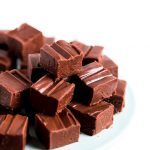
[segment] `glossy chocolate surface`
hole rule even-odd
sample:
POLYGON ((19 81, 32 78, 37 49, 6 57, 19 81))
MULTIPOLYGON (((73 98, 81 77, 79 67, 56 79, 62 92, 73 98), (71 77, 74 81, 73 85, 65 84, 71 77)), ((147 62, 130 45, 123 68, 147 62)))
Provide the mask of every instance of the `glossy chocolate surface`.
POLYGON ((36 117, 36 132, 38 136, 41 141, 45 146, 48 149, 56 148, 62 146, 75 142, 77 142, 79 137, 80 131, 80 125, 79 123, 73 115, 68 109, 64 109, 61 113, 57 114, 53 117, 47 116, 41 114, 37 114, 36 117))
POLYGON ((17 108, 21 106, 23 102, 23 100, 28 94, 26 92, 29 88, 32 83, 30 83, 32 82, 17 70, 13 70, 11 71, 7 71, 0 74, 0 105, 7 107, 11 109, 13 109, 17 108))
POLYGON ((113 117, 114 109, 113 105, 103 101, 93 106, 86 106, 80 103, 76 102, 71 102, 68 106, 68 107, 72 112, 78 120, 80 122, 81 126, 81 131, 89 135, 93 135, 98 133, 104 129, 108 128, 113 122, 113 117))
POLYGON ((43 77, 34 84, 32 85, 31 90, 31 94, 30 99, 33 109, 37 112, 39 112, 51 115, 55 115, 57 111, 58 112, 61 112, 68 104, 71 100, 73 95, 75 85, 73 84, 71 84, 63 80, 62 80, 55 82, 47 75, 43 77))
POLYGON ((93 105, 100 102, 101 101, 105 98, 112 96, 117 86, 117 78, 112 75, 108 70, 104 69, 102 65, 96 62, 94 62, 82 67, 82 71, 80 74, 71 77, 70 82, 72 82, 76 84, 74 98, 74 100, 76 100, 82 103, 90 105, 93 105))
POLYGON ((0 150, 23 150, 25 149, 26 141, 27 132, 28 122, 28 118, 24 116, 18 115, 12 116, 14 115, 0 115, 0 150))

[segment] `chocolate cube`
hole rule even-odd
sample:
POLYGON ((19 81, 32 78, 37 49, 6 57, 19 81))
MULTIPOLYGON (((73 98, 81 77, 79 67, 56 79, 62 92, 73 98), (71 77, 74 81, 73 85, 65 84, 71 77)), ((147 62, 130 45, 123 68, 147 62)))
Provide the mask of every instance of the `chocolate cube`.
POLYGON ((80 132, 80 125, 76 119, 73 115, 68 109, 64 109, 61 113, 57 114, 53 117, 42 115, 44 114, 38 114, 36 115, 35 124, 36 132, 40 140, 45 146, 48 149, 58 148, 59 147, 76 142, 78 141, 80 132))
POLYGON ((41 48, 41 56, 40 63, 43 68, 52 74, 53 74, 54 77, 59 79, 62 78, 70 76, 74 74, 76 74, 80 72, 82 67, 82 58, 83 60, 82 52, 79 50, 73 47, 68 43, 62 40, 61 40, 54 43, 50 46, 49 45, 45 45, 45 46, 41 48))
POLYGON ((18 115, 12 116, 14 115, 0 115, 0 150, 23 150, 25 149, 26 141, 27 132, 28 122, 28 118, 24 116, 18 115))
POLYGON ((31 83, 31 81, 18 71, 17 70, 13 70, 11 71, 7 71, 0 74, 0 105, 1 105, 8 108, 13 109, 20 108, 20 107, 25 99, 27 95, 29 95, 30 94, 26 92, 29 90, 31 83))
POLYGON ((63 80, 55 82, 47 75, 43 77, 31 86, 31 94, 30 98, 31 104, 33 108, 36 112, 39 112, 51 115, 55 115, 57 111, 58 112, 61 112, 68 104, 71 100, 73 95, 75 85, 73 84, 71 84, 63 80))
POLYGON ((111 126, 113 122, 114 105, 113 107, 113 105, 103 101, 93 106, 86 106, 82 104, 77 102, 73 102, 68 105, 68 109, 69 108, 80 123, 81 125, 81 132, 82 132, 89 135, 94 135, 98 133, 104 129, 105 129, 111 126))
POLYGON ((106 98, 109 98, 113 94, 116 89, 117 85, 117 78, 112 75, 108 70, 104 69, 102 65, 97 62, 94 62, 82 67, 82 72, 77 75, 73 76, 70 78, 70 82, 74 83, 76 84, 74 97, 73 99, 80 102, 91 106, 97 103, 98 103, 106 98))

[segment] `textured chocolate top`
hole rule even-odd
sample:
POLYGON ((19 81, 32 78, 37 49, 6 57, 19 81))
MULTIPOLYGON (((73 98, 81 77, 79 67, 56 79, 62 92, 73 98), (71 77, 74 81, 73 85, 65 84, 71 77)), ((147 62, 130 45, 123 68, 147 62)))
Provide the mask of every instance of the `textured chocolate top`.
POLYGON ((117 88, 115 94, 116 95, 122 97, 124 97, 125 93, 126 85, 127 85, 126 81, 122 80, 118 80, 118 83, 117 88))
POLYGON ((59 81, 60 82, 55 82, 47 75, 43 77, 34 84, 33 83, 32 88, 38 91, 42 94, 47 95, 45 96, 50 96, 54 97, 59 100, 62 97, 67 93, 72 90, 73 87, 74 89, 74 84, 71 84, 63 80, 59 81))
POLYGON ((108 82, 113 80, 116 79, 108 70, 104 69, 102 65, 96 62, 92 62, 94 63, 91 63, 85 66, 84 65, 82 71, 79 75, 80 79, 86 83, 86 85, 93 87, 94 86, 98 85, 102 83, 108 82))
POLYGON ((76 56, 81 55, 81 54, 80 50, 77 49, 72 47, 70 44, 62 40, 58 41, 57 42, 52 44, 51 47, 47 45, 45 45, 42 49, 52 56, 57 60, 62 59, 68 59, 76 56))
POLYGON ((32 84, 30 80, 27 78, 21 73, 17 70, 13 69, 15 70, 9 71, 7 71, 0 74, 0 84, 1 84, 11 91, 13 92, 17 92, 22 91, 30 87, 31 83, 32 84))
POLYGON ((113 107, 113 105, 104 101, 101 102, 95 105, 91 106, 87 106, 77 102, 74 101, 70 103, 68 107, 72 107, 71 108, 80 112, 83 114, 85 114, 95 118, 97 118, 99 114, 100 114, 107 109, 111 107, 112 109, 113 107))
POLYGON ((59 130, 63 130, 72 126, 77 126, 77 125, 79 126, 80 125, 73 115, 72 114, 68 109, 64 109, 61 113, 57 114, 53 117, 48 116, 40 114, 36 114, 36 118, 41 122, 43 123, 43 124, 47 129, 48 130, 52 132, 57 132, 59 130))
POLYGON ((24 116, 18 115, 12 116, 14 115, 0 115, 0 134, 5 135, 12 135, 14 136, 19 135, 23 135, 26 131, 27 130, 28 118, 24 116))

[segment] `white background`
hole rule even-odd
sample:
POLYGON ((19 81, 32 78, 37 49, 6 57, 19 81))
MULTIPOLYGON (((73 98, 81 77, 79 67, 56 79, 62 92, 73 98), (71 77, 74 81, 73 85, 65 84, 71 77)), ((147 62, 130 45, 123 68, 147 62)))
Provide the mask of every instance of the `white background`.
POLYGON ((109 150, 117 150, 140 149, 150 149, 150 78, 150 52, 150 4, 150 0, 102 0, 52 0, 24 0, 2 0, 0 3, 0 29, 9 29, 14 28, 25 22, 26 22, 36 27, 48 36, 54 36, 58 39, 63 39, 70 40, 77 39, 90 44, 96 44, 103 45, 105 48, 104 52, 114 59, 119 66, 120 72, 123 78, 127 80, 134 93, 136 107, 134 116, 131 123, 121 136, 116 139, 113 143, 106 148, 109 150))

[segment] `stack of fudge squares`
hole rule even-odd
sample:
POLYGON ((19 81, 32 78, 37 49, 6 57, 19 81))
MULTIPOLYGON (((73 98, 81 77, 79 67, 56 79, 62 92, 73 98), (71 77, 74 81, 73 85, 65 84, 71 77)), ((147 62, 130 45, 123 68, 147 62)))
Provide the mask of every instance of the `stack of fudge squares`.
POLYGON ((31 124, 34 125, 34 129, 38 138, 47 150, 67 145, 78 141, 79 139, 80 132, 92 136, 110 127, 113 123, 113 118, 114 114, 121 112, 125 105, 125 101, 126 81, 118 79, 118 66, 110 58, 103 54, 103 46, 90 46, 78 41, 67 42, 63 40, 54 41, 54 38, 43 36, 42 32, 41 32, 27 24, 23 24, 19 28, 12 30, 6 30, 0 31, 0 150, 14 149, 15 150, 23 150, 25 147, 29 129, 31 124))

